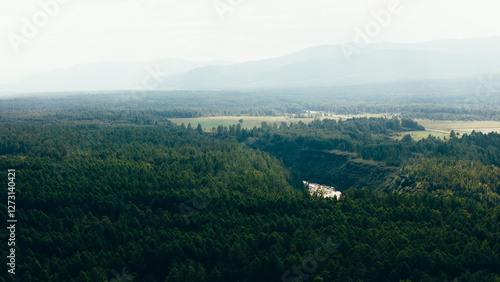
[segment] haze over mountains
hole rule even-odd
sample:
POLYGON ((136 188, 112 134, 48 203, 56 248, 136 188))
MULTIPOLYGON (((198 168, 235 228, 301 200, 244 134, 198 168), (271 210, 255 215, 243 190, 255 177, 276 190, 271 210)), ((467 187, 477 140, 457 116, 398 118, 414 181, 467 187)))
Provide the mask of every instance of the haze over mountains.
POLYGON ((306 49, 281 57, 241 63, 231 63, 222 61, 204 62, 197 62, 174 59, 165 59, 147 62, 129 63, 105 62, 97 64, 79 65, 65 69, 33 75, 20 80, 16 83, 0 87, 4 91, 89 91, 138 89, 157 90, 192 89, 225 89, 310 87, 378 83, 471 77, 487 74, 500 73, 500 37, 456 40, 445 40, 414 44, 406 44, 384 43, 368 45, 364 48, 358 48, 353 44, 319 46, 306 49))
POLYGON ((10 85, 4 85, 3 88, 8 90, 27 91, 87 91, 136 89, 151 88, 157 85, 162 76, 168 75, 177 72, 185 72, 198 67, 209 65, 217 65, 230 64, 230 62, 220 61, 202 62, 190 61, 178 59, 165 58, 152 61, 127 63, 123 62, 107 62, 77 65, 67 68, 28 76, 19 80, 15 83, 10 85))

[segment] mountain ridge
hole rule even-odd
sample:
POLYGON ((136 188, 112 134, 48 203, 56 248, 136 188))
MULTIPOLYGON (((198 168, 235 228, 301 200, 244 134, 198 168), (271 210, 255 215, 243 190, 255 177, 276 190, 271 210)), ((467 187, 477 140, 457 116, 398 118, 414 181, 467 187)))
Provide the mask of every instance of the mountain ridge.
POLYGON ((253 88, 300 87, 316 87, 338 85, 397 82, 417 80, 444 79, 477 76, 500 72, 500 37, 440 40, 418 43, 380 43, 368 45, 347 57, 344 50, 357 46, 352 43, 313 46, 282 56, 253 61, 234 63, 223 61, 200 62, 168 58, 151 61, 134 63, 106 62, 85 65, 77 65, 69 68, 33 75, 13 84, 3 85, 1 89, 15 89, 19 91, 94 91, 145 89, 150 90, 181 90, 253 88))

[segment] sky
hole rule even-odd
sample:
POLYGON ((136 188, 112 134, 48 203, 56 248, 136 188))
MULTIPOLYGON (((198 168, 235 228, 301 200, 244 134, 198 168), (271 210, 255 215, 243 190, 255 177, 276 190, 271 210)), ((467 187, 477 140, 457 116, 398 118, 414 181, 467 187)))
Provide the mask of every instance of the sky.
POLYGON ((380 27, 370 39, 372 43, 384 42, 412 43, 436 40, 500 36, 500 2, 496 0, 312 0, 305 1, 287 0, 39 0, 0 0, 0 84, 13 81, 24 75, 81 64, 108 61, 147 61, 166 57, 200 61, 223 60, 238 62, 281 56, 312 46, 353 42, 358 31, 369 30, 375 21, 380 27))

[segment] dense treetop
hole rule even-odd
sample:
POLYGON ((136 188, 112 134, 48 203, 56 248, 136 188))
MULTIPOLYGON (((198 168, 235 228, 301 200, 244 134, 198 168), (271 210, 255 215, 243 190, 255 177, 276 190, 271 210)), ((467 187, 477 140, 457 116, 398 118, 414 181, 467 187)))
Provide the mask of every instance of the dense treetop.
MULTIPOLYGON (((417 142, 409 138, 394 138, 401 132, 422 129, 411 119, 383 118, 314 121, 310 124, 267 124, 251 129, 243 129, 240 124, 218 128, 212 133, 201 132, 197 125, 181 128, 162 118, 138 111, 108 119, 105 112, 88 110, 71 114, 63 109, 50 112, 42 109, 14 117, 2 112, 0 122, 0 170, 4 176, 1 180, 5 188, 7 169, 16 168, 17 238, 17 275, 0 275, 0 281, 268 281, 453 281, 500 281, 500 256, 499 162, 500 135, 475 133, 443 140, 430 137, 417 142), (339 201, 310 196, 301 184, 302 179, 336 186, 343 193, 339 201)), ((6 213, 0 213, 0 220, 6 222, 6 213)), ((1 256, 5 258, 8 250, 1 248, 1 256)), ((6 202, 1 201, 0 209, 6 210, 6 202)))

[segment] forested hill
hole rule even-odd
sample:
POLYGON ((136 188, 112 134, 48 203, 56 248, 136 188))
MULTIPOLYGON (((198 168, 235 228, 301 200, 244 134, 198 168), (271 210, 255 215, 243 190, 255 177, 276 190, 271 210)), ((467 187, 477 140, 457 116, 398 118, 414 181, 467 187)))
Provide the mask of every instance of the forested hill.
POLYGON ((334 186, 340 189, 367 187, 380 190, 412 192, 427 191, 441 196, 454 195, 472 198, 494 206, 500 203, 500 135, 496 133, 485 134, 474 132, 460 136, 454 134, 445 140, 431 136, 415 142, 408 133, 402 138, 397 137, 400 133, 424 129, 420 124, 408 119, 358 118, 340 121, 325 119, 315 121, 309 124, 301 123, 264 124, 259 128, 245 129, 238 125, 227 127, 219 126, 214 136, 224 139, 236 137, 240 141, 248 144, 252 147, 267 151, 281 159, 301 177, 334 186))
MULTIPOLYGON (((219 226, 224 218, 230 219, 247 198, 252 199, 250 209, 256 199, 266 199, 271 202, 286 197, 290 199, 299 193, 287 183, 290 173, 266 153, 254 151, 234 142, 222 142, 167 126, 153 128, 121 126, 37 126, 22 124, 2 125, 0 167, 5 171, 9 168, 16 169, 18 204, 17 216, 24 226, 19 229, 19 281, 62 281, 72 279, 79 281, 103 281, 111 277, 109 271, 127 266, 144 281, 163 280, 170 272, 174 261, 179 262, 177 249, 185 247, 180 239, 191 246, 194 237, 214 238, 214 234, 231 236, 223 244, 233 241, 239 229, 224 232, 219 226), (198 232, 210 226, 211 235, 198 232)), ((213 246, 211 253, 222 247, 213 246)), ((224 228, 231 229, 232 223, 224 228)), ((2 220, 7 220, 2 212, 2 220)))
MULTIPOLYGON (((236 136, 222 132, 219 136, 181 128, 161 119, 148 125, 138 123, 128 117, 111 122, 61 121, 57 124, 43 118, 57 113, 36 113, 39 121, 4 119, 0 122, 0 165, 3 186, 7 185, 7 169, 15 169, 16 195, 18 227, 16 231, 16 275, 0 276, 1 281, 325 281, 500 281, 500 208, 495 203, 496 186, 498 135, 476 134, 444 141, 431 138, 416 142, 410 138, 396 139, 392 134, 397 131, 420 128, 411 121, 376 119, 315 122, 309 125, 264 126, 251 132, 234 127, 236 136), (392 161, 397 175, 406 179, 390 184, 385 192, 370 185, 342 190, 341 200, 312 197, 298 187, 303 173, 302 167, 289 165, 280 148, 293 148, 292 154, 306 148, 319 152, 357 154, 346 159, 379 163, 392 161), (399 153, 397 158, 367 152, 388 152, 388 147, 399 153), (424 156, 423 162, 418 162, 418 156, 424 156)), ((7 257, 7 248, 1 248, 1 257, 7 257)), ((6 213, 0 213, 0 220, 6 222, 6 213)), ((6 201, 1 201, 0 209, 6 210, 6 201)))

